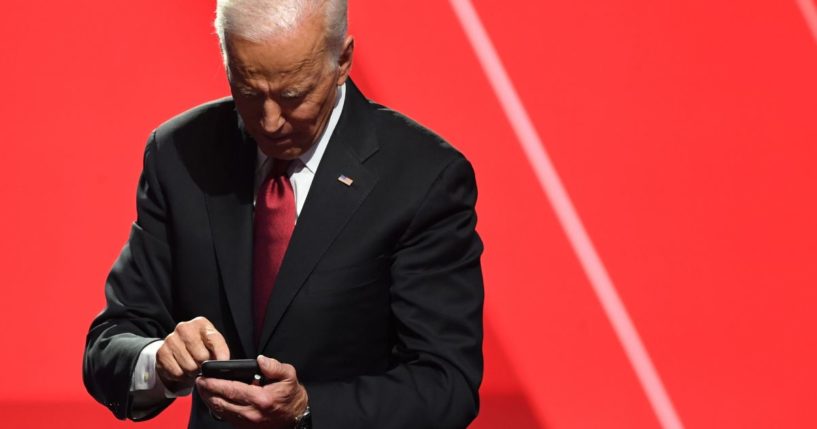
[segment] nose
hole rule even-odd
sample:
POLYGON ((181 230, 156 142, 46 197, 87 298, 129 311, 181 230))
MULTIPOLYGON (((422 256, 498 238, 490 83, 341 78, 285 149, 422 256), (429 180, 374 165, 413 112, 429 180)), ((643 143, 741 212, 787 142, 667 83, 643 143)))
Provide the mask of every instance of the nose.
POLYGON ((260 124, 265 133, 273 135, 283 127, 285 121, 282 115, 282 112, 280 107, 275 101, 268 98, 264 103, 262 115, 260 120, 260 124))

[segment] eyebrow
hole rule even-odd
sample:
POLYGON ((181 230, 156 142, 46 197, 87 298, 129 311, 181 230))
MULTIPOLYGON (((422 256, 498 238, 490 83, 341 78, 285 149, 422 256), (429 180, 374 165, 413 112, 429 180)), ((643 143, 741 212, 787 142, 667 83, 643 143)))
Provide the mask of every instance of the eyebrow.
MULTIPOLYGON (((236 73, 231 76, 230 83, 236 87, 242 94, 249 95, 254 95, 262 93, 246 82, 248 81, 241 77, 248 77, 256 74, 257 70, 253 68, 236 67, 236 73)), ((282 88, 279 93, 285 97, 294 98, 309 92, 316 86, 313 74, 309 74, 306 78, 295 84, 282 88)), ((307 58, 295 63, 293 67, 285 72, 288 76, 303 73, 305 69, 314 67, 319 62, 314 58, 307 58)))
MULTIPOLYGON (((247 78, 258 75, 262 75, 265 73, 260 73, 259 70, 254 67, 246 67, 230 65, 229 64, 228 69, 231 75, 247 78)), ((296 74, 300 72, 310 65, 315 62, 309 59, 305 59, 298 62, 290 69, 285 71, 284 73, 289 74, 296 74)))

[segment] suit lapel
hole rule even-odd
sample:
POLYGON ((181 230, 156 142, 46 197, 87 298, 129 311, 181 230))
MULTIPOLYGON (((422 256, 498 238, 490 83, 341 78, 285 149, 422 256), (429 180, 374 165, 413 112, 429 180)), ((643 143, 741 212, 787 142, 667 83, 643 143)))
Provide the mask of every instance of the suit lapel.
POLYGON ((253 325, 251 317, 252 271, 252 239, 253 187, 256 153, 255 145, 241 133, 240 126, 233 135, 224 136, 224 141, 219 143, 224 150, 215 152, 220 159, 215 159, 213 164, 225 166, 218 175, 225 187, 223 192, 206 194, 206 201, 217 260, 227 301, 245 356, 251 357, 256 354, 252 334, 253 325))
POLYGON ((263 350, 288 307, 314 268, 340 232, 376 184, 378 177, 366 168, 362 162, 378 150, 374 133, 365 119, 366 111, 371 108, 368 102, 348 80, 346 99, 342 114, 325 152, 292 236, 270 299, 260 340, 259 350, 263 350), (341 175, 353 179, 353 183, 348 185, 338 180, 341 175))

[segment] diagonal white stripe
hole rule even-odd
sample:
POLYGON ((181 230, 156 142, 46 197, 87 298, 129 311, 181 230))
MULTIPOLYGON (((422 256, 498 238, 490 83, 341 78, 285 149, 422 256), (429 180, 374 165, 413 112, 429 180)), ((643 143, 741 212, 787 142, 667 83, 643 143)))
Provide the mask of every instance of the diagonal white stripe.
POLYGON ((533 124, 516 91, 475 9, 469 0, 449 0, 452 6, 524 151, 572 246, 623 348, 660 423, 664 429, 683 429, 682 424, 655 368, 630 318, 567 193, 535 129, 533 124))
POLYGON ((797 3, 809 27, 816 42, 817 42, 817 8, 811 0, 796 0, 797 3))

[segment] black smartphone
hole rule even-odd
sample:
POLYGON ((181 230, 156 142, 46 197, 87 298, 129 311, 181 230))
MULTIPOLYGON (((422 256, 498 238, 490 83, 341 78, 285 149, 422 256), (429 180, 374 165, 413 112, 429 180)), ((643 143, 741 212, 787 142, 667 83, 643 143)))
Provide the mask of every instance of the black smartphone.
POLYGON ((249 384, 257 380, 264 385, 260 369, 255 359, 236 359, 234 360, 213 360, 203 361, 201 368, 201 376, 244 382, 249 384))

